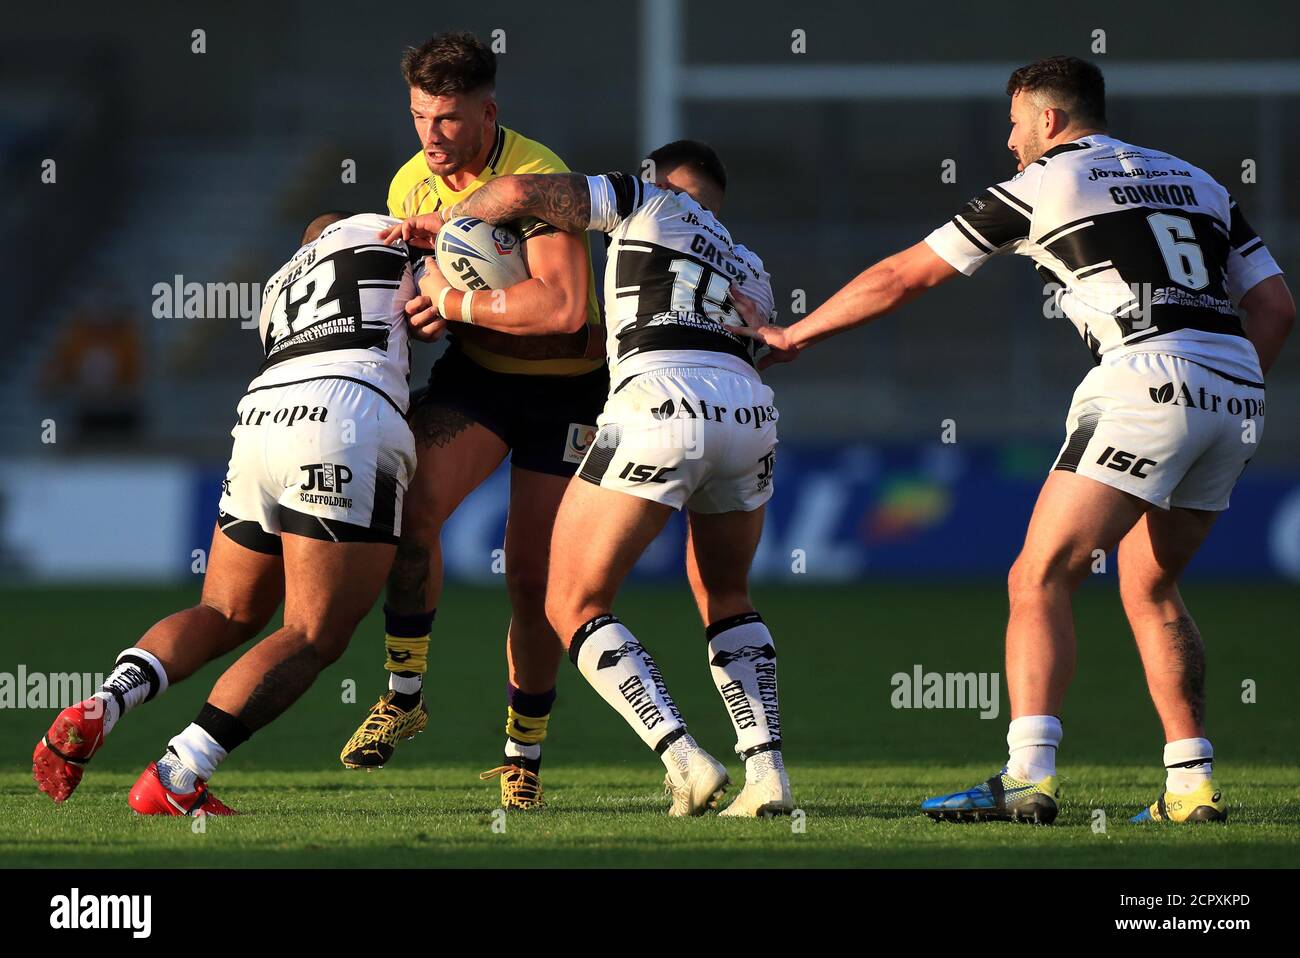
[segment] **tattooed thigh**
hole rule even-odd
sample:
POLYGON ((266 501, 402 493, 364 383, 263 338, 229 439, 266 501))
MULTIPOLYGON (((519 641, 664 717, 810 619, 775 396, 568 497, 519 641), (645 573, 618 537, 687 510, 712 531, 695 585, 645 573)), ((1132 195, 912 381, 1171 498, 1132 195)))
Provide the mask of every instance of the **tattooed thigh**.
POLYGON ((418 447, 425 448, 433 446, 446 447, 452 440, 475 424, 474 420, 458 409, 433 403, 422 403, 413 410, 410 416, 409 424, 418 447))

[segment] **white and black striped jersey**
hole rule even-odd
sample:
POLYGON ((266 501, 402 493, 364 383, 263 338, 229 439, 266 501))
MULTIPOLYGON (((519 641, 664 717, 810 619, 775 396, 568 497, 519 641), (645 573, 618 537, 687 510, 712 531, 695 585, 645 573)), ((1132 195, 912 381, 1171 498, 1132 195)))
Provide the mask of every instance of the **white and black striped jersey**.
POLYGON ((381 391, 403 412, 408 408, 409 345, 404 305, 418 293, 417 280, 423 271, 423 257, 400 243, 388 247, 378 240, 379 231, 402 221, 377 214, 359 214, 329 225, 315 241, 305 245, 265 284, 259 322, 265 360, 249 389, 326 376, 353 378, 381 391))
POLYGON ((687 194, 662 189, 629 174, 615 173, 587 177, 591 199, 591 229, 610 234, 605 275, 605 308, 611 383, 617 384, 648 369, 689 365, 705 365, 729 369, 757 378, 754 362, 755 341, 731 330, 746 324, 729 296, 732 283, 757 302, 765 315, 772 314, 773 300, 770 279, 758 255, 734 242, 728 230, 716 217, 687 194))
POLYGON ((1223 186, 1199 168, 1166 153, 1129 144, 1108 136, 1091 135, 1054 147, 1012 179, 981 192, 952 219, 925 238, 928 245, 954 268, 969 276, 993 254, 1010 252, 1030 257, 1045 280, 1056 285, 1056 306, 1071 320, 1099 363, 1105 354, 1144 351, 1177 355, 1246 382, 1262 382, 1256 351, 1246 337, 1234 306, 1255 284, 1282 271, 1223 186))

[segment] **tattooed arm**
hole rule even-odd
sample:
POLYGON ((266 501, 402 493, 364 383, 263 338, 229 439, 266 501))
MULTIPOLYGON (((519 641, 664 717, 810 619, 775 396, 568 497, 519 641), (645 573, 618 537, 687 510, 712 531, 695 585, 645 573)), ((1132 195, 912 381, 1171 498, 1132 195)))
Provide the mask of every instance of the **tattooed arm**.
POLYGON ((527 216, 536 217, 566 232, 582 232, 588 229, 591 218, 590 193, 586 175, 575 173, 523 174, 502 176, 491 181, 462 201, 442 212, 444 221, 463 216, 472 216, 494 224, 502 224, 527 216))
POLYGON ((477 341, 484 330, 519 336, 530 336, 583 333, 582 344, 569 343, 569 348, 580 351, 586 346, 589 278, 589 258, 583 235, 566 232, 556 232, 527 238, 524 249, 530 277, 507 288, 462 292, 452 288, 440 269, 431 262, 418 281, 420 296, 405 306, 412 331, 417 338, 425 338, 424 329, 437 330, 441 317, 454 324, 457 335, 468 334, 477 341))
POLYGON ((531 236, 523 244, 531 278, 503 290, 485 290, 467 294, 451 288, 437 268, 428 269, 418 283, 421 296, 406 305, 414 335, 426 339, 425 330, 435 330, 442 319, 476 328, 460 332, 492 349, 530 358, 577 356, 596 357, 605 337, 586 326, 590 261, 583 233, 590 223, 591 200, 586 177, 579 173, 506 175, 489 182, 459 203, 438 212, 412 217, 380 233, 386 244, 402 240, 416 247, 432 248, 443 223, 467 215, 498 225, 531 216, 559 228, 559 232, 531 236), (546 337, 547 342, 504 345, 500 335, 546 337))

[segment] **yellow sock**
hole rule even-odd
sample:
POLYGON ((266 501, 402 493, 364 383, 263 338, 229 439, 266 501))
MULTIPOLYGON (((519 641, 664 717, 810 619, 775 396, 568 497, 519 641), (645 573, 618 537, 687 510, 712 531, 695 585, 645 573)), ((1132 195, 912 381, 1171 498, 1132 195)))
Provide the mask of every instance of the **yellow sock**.
POLYGON ((426 672, 430 637, 429 633, 416 638, 394 636, 386 633, 385 642, 387 656, 385 667, 389 672, 413 672, 421 675, 426 672))

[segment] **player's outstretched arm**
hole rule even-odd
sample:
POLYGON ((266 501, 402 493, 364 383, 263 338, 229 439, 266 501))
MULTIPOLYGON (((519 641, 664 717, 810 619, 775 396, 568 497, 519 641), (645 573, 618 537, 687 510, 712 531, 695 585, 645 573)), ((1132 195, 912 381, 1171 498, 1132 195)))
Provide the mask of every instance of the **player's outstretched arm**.
POLYGON ((1294 323, 1296 308, 1290 291, 1281 274, 1276 274, 1257 283, 1242 297, 1240 305, 1246 316, 1244 323, 1247 335, 1257 351, 1262 371, 1266 374, 1275 361, 1294 323))
POLYGON ((747 333, 765 341, 777 354, 776 361, 788 361, 813 344, 850 328, 868 323, 917 297, 925 291, 958 275, 958 271, 938 255, 924 241, 872 265, 802 320, 788 327, 762 326, 747 333))
POLYGON ((557 173, 553 174, 517 174, 498 177, 444 212, 444 220, 468 215, 495 224, 507 223, 522 217, 536 217, 566 232, 583 232, 588 229, 591 218, 590 190, 585 175, 576 173, 557 173))
POLYGON ((586 175, 574 173, 510 174, 494 179, 457 204, 432 213, 411 216, 379 233, 381 240, 390 245, 400 240, 424 248, 432 248, 437 234, 444 224, 452 219, 465 216, 474 217, 496 225, 513 222, 523 217, 534 217, 565 231, 581 233, 589 229, 591 217, 591 198, 586 175))

